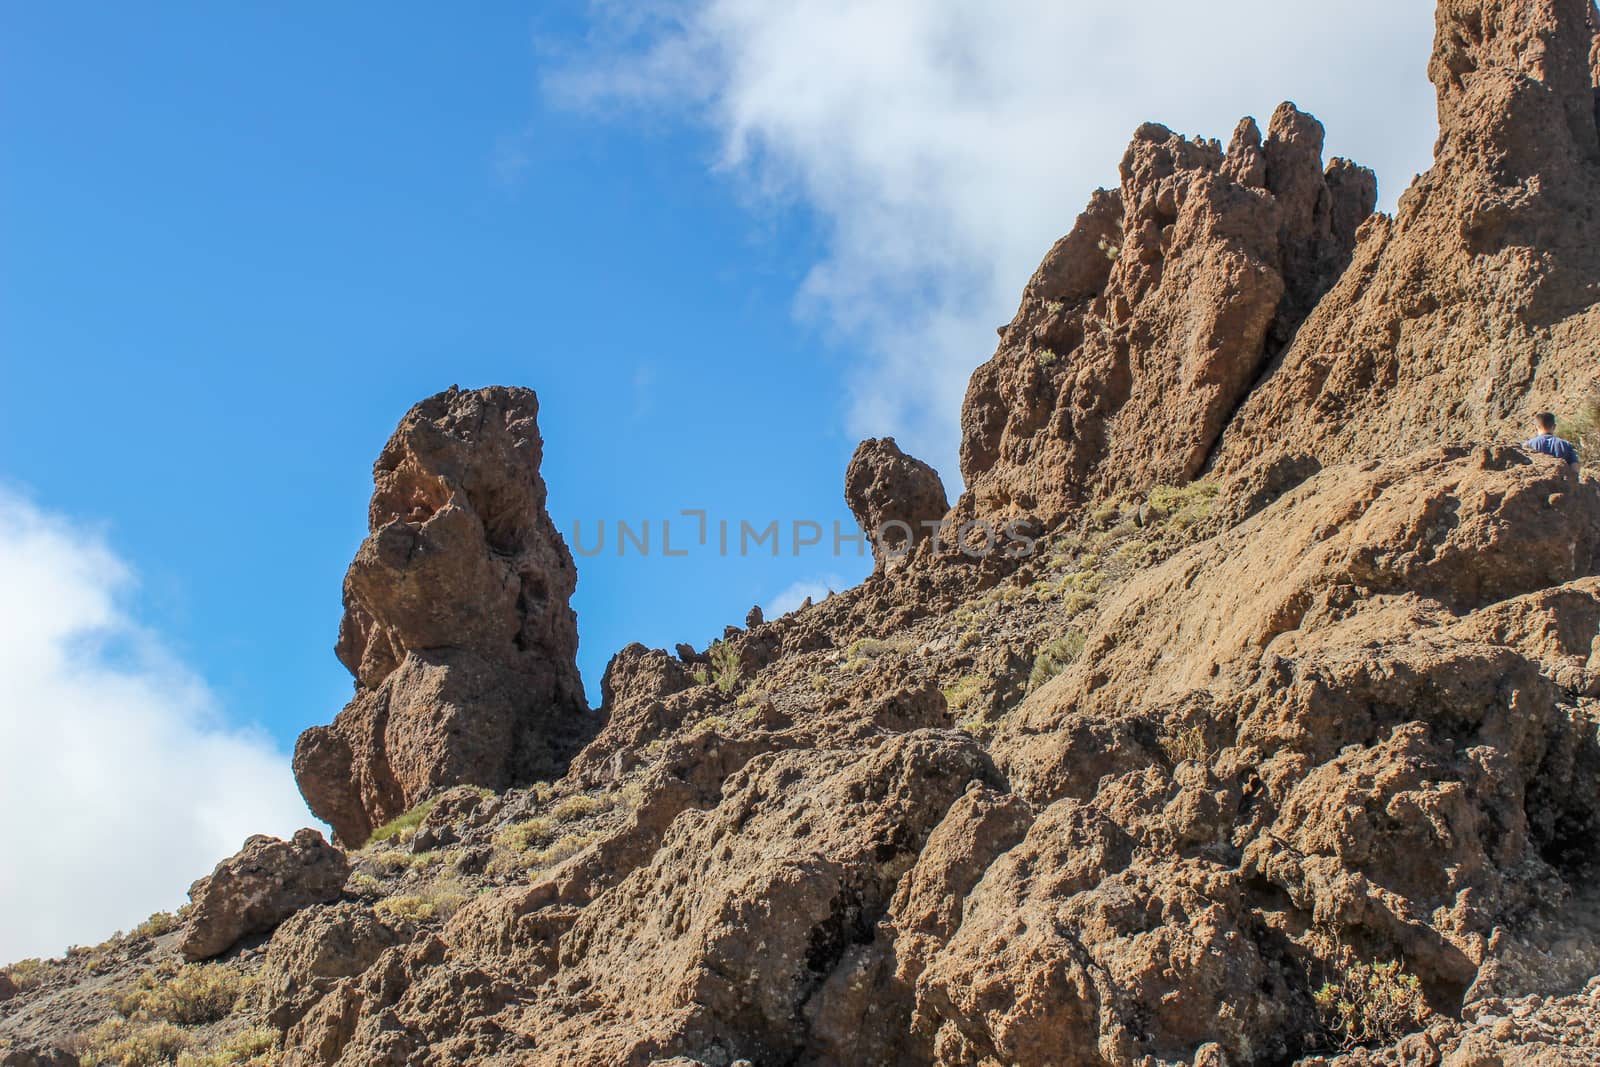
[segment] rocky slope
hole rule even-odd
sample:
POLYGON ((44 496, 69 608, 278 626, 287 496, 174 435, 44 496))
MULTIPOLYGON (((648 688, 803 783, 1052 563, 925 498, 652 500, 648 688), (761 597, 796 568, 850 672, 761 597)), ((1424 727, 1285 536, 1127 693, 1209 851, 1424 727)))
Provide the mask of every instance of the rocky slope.
POLYGON ((607 668, 599 716, 585 713, 573 667, 572 562, 544 513, 534 396, 524 390, 449 391, 414 408, 378 462, 371 529, 348 577, 340 654, 358 681, 351 707, 301 741, 296 773, 341 842, 256 840, 195 886, 191 908, 97 947, 0 971, 3 1063, 872 1065, 1083 1067, 1600 1065, 1600 484, 1512 446, 1529 405, 1574 411, 1594 384, 1600 270, 1593 230, 1600 177, 1600 18, 1588 0, 1441 0, 1431 74, 1441 97, 1437 160, 1391 218, 1375 215, 1372 175, 1321 155, 1322 127, 1289 104, 1223 146, 1143 126, 1125 157, 1119 189, 1100 193, 1035 274, 994 358, 975 373, 963 415, 965 494, 950 510, 937 475, 887 440, 864 442, 846 473, 845 497, 865 528, 906 523, 863 585, 773 621, 754 613, 707 650, 624 648, 607 668), (960 524, 1016 521, 1032 552, 962 553, 960 524))

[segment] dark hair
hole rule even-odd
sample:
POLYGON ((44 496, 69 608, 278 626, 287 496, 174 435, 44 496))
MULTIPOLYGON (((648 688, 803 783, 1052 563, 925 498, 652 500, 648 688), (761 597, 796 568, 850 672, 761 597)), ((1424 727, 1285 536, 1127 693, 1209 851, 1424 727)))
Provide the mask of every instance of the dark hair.
POLYGON ((1557 424, 1556 416, 1550 412, 1541 412, 1535 416, 1535 421, 1547 432, 1554 432, 1557 424))

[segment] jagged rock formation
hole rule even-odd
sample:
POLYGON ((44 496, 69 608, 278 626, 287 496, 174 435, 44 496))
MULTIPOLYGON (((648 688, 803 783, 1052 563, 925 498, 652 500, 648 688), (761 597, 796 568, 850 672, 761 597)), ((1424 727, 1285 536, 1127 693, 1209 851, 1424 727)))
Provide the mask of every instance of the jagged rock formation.
POLYGON ((876 571, 881 573, 892 560, 905 558, 917 545, 929 539, 950 508, 944 488, 936 471, 929 465, 902 452, 893 438, 868 439, 859 444, 848 466, 845 481, 845 499, 862 531, 870 538, 876 571))
POLYGON ((1533 410, 1569 411, 1580 397, 1600 386, 1600 134, 1595 111, 1595 84, 1600 74, 1593 47, 1600 21, 1591 0, 1454 0, 1438 5, 1438 34, 1428 73, 1438 91, 1440 131, 1434 166, 1402 197, 1396 218, 1377 217, 1363 230, 1353 264, 1243 406, 1223 440, 1215 464, 1227 470, 1270 447, 1260 426, 1273 428, 1271 445, 1297 448, 1333 462, 1401 452, 1441 442, 1522 438, 1533 410))
MULTIPOLYGON (((415 830, 353 853, 341 900, 303 907, 261 949, 243 942, 223 966, 260 975, 263 998, 216 1026, 262 1021, 280 1034, 285 1067, 382 1064, 962 1067, 1513 1067, 1600 1063, 1600 483, 1504 443, 1518 408, 1583 384, 1572 344, 1592 335, 1596 262, 1589 130, 1600 45, 1589 0, 1441 0, 1433 73, 1442 100, 1439 159, 1393 220, 1373 216, 1370 174, 1320 157, 1321 127, 1286 104, 1263 137, 1246 121, 1227 150, 1146 125, 1126 156, 1120 190, 1101 193, 1045 261, 967 399, 963 460, 972 488, 946 519, 1029 517, 1036 551, 996 563, 923 546, 855 588, 771 621, 752 614, 710 653, 623 648, 603 679, 604 724, 553 784, 482 791, 485 747, 460 747, 452 728, 548 742, 582 713, 540 718, 570 665, 570 563, 543 517, 530 393, 444 394, 413 412, 380 463, 372 535, 351 571, 342 654, 362 689, 332 730, 313 731, 298 762, 347 841, 424 794, 436 800, 415 830), (441 701, 396 678, 487 661, 496 702, 441 701)), ((30 1047, 104 1017, 103 988, 166 968, 182 935, 137 934, 22 974, 0 1032, 30 1047)), ((847 474, 847 499, 863 526, 942 511, 937 476, 887 442, 866 442, 847 474)))
POLYGON ((558 775, 592 729, 576 665, 576 617, 568 605, 577 580, 572 556, 546 513, 537 396, 530 390, 497 387, 469 392, 452 387, 409 410, 375 464, 370 529, 346 576, 337 655, 356 678, 357 694, 329 727, 313 727, 300 737, 295 754, 295 775, 312 811, 332 825, 338 842, 359 845, 372 830, 446 787, 469 783, 494 789, 558 775))
POLYGON ((1357 230, 1376 204, 1376 182, 1371 172, 1339 159, 1322 166, 1323 127, 1287 103, 1274 114, 1264 143, 1253 119, 1242 120, 1226 151, 1215 141, 1193 141, 1152 123, 1140 128, 1122 161, 1120 190, 1098 191, 1069 234, 1056 244, 1026 287, 1019 313, 1002 332, 998 352, 972 377, 962 415, 962 471, 969 489, 962 508, 979 516, 1033 514, 1052 522, 1095 493, 1185 481, 1199 474, 1237 405, 1349 261, 1357 230))
POLYGON ((189 892, 191 908, 177 948, 188 960, 202 960, 224 953, 246 935, 271 931, 285 919, 307 907, 337 900, 351 871, 343 852, 329 845, 315 829, 302 829, 289 841, 258 834, 248 840, 240 852, 218 864, 212 874, 195 882, 189 892))

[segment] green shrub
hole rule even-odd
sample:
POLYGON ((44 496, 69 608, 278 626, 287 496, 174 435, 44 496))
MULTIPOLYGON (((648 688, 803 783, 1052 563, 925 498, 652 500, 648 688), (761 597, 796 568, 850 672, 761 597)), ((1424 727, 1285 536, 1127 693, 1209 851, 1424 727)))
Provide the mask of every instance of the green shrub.
POLYGON ((453 877, 443 877, 425 887, 418 893, 385 898, 374 905, 374 913, 417 922, 448 919, 469 897, 463 884, 453 877))
POLYGON ((27 958, 11 964, 0 970, 0 973, 6 974, 21 993, 38 987, 47 979, 50 966, 47 961, 37 958, 27 958))
POLYGON ((142 975, 136 985, 113 998, 113 1006, 118 1013, 136 1021, 163 1021, 186 1026, 214 1022, 231 1015, 249 986, 249 982, 238 970, 223 964, 188 964, 174 969, 160 967, 142 975))
POLYGON ((1163 517, 1180 529, 1185 529, 1209 515, 1220 487, 1213 482, 1197 481, 1181 487, 1167 486, 1155 486, 1148 495, 1147 501, 1163 517))
POLYGON ((363 847, 366 848, 379 843, 391 840, 402 842, 409 840, 415 833, 421 823, 433 809, 436 804, 436 799, 428 799, 387 823, 374 830, 363 847))
POLYGON ((179 924, 179 917, 171 912, 159 911, 149 916, 145 921, 134 928, 129 936, 136 937, 146 936, 151 937, 160 937, 176 928, 179 924))
POLYGON ((723 694, 731 694, 740 681, 741 673, 740 659, 738 653, 727 641, 717 641, 710 647, 709 654, 711 665, 710 679, 723 694))
POLYGON ((1362 1045, 1388 1045, 1421 1028, 1430 1014, 1419 978, 1406 970, 1401 960, 1365 962, 1357 960, 1347 948, 1341 948, 1334 975, 1314 993, 1314 1000, 1324 1026, 1347 1049, 1362 1045))
POLYGON ((984 681, 979 675, 969 675, 960 679, 951 686, 942 690, 951 711, 959 711, 967 708, 977 701, 983 691, 984 681))
POLYGON ((101 1023, 81 1039, 79 1062, 85 1067, 154 1067, 169 1063, 190 1045, 190 1038, 185 1032, 169 1022, 144 1023, 118 1018, 101 1023))
POLYGON ((1197 723, 1186 726, 1173 727, 1163 731, 1159 739, 1160 746, 1174 764, 1189 760, 1209 762, 1210 752, 1203 729, 1197 723))
POLYGON ((1035 354, 1036 361, 1040 366, 1047 367, 1054 365, 1059 361, 1060 357, 1053 349, 1046 348, 1038 350, 1035 354))
POLYGON ((266 1027, 253 1027, 239 1032, 200 1052, 180 1051, 175 1067, 269 1067, 277 1062, 279 1033, 266 1027))
POLYGON ((1027 688, 1030 692, 1038 688, 1063 671, 1081 655, 1085 645, 1085 635, 1077 630, 1070 630, 1066 635, 1052 642, 1037 653, 1030 675, 1027 688))
POLYGON ((564 798, 551 809, 551 816, 558 822, 566 822, 611 810, 616 805, 613 797, 584 794, 575 794, 564 798))
POLYGON ((1577 449, 1585 472, 1591 473, 1600 468, 1600 389, 1583 396, 1573 407, 1571 412, 1558 420, 1558 433, 1571 440, 1577 449))

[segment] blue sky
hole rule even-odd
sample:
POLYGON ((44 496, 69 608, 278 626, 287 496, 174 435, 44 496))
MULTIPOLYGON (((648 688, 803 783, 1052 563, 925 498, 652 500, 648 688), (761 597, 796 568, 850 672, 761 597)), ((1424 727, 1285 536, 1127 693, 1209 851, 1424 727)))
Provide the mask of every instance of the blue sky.
MULTIPOLYGON (((848 518, 839 491, 853 440, 845 435, 835 366, 850 354, 795 326, 789 309, 816 243, 803 211, 752 216, 706 167, 715 147, 701 130, 597 122, 540 104, 533 35, 571 33, 564 21, 505 8, 442 20, 419 7, 332 7, 313 20, 206 6, 101 8, 92 21, 44 6, 12 11, 5 44, 3 317, 0 338, 6 364, 0 471, 47 507, 106 524, 109 539, 139 567, 146 620, 211 681, 234 716, 263 723, 283 745, 348 699, 349 678, 332 656, 342 572, 363 534, 372 460, 399 417, 412 402, 447 385, 524 384, 540 392, 552 511, 564 532, 577 520, 648 519, 709 505, 743 518, 848 518)), ((608 554, 581 565, 582 668, 595 699, 605 660, 628 640, 703 642, 798 579, 863 572, 859 559, 617 559, 608 554)))
MULTIPOLYGON (((1427 5, 1351 0, 1334 20, 1317 4, 1288 19, 1280 0, 1163 1, 1113 10, 1087 0, 675 0, 473 4, 32 4, 0 0, 0 805, 54 802, 10 847, 27 884, 0 870, 0 909, 35 916, 32 929, 0 932, 0 959, 94 939, 180 901, 185 886, 251 831, 286 832, 305 819, 286 761, 298 731, 339 711, 352 685, 333 655, 344 569, 364 534, 372 459, 409 405, 449 385, 525 384, 540 393, 551 510, 558 524, 653 520, 701 507, 732 520, 846 522, 842 472, 859 438, 889 434, 940 469, 953 499, 959 400, 1038 260, 1115 168, 1132 129, 1149 118, 1214 138, 1291 98, 1328 124, 1328 150, 1376 167, 1385 207, 1427 163, 1434 134, 1427 5), (111 865, 121 880, 83 877, 111 865)), ((579 558, 580 665, 593 700, 607 659, 627 642, 704 644, 751 607, 859 580, 868 563, 818 548, 797 556, 579 558)))

